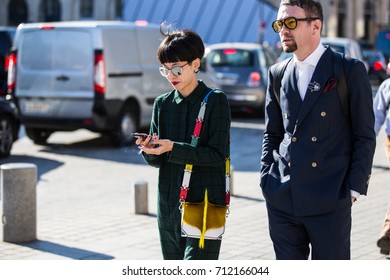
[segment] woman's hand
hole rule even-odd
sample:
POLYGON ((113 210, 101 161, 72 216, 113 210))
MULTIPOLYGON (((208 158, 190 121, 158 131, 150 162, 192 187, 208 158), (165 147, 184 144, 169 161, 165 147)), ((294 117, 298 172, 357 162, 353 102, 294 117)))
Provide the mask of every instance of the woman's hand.
POLYGON ((140 149, 147 154, 158 155, 160 155, 167 152, 172 151, 174 143, 174 142, 168 139, 161 139, 161 140, 157 138, 153 139, 152 137, 153 142, 153 146, 149 145, 142 145, 141 144, 140 149))
POLYGON ((139 146, 140 150, 143 147, 151 148, 155 147, 155 145, 154 141, 158 139, 158 136, 155 134, 151 135, 147 135, 146 137, 142 137, 134 136, 137 138, 135 142, 135 144, 139 146))

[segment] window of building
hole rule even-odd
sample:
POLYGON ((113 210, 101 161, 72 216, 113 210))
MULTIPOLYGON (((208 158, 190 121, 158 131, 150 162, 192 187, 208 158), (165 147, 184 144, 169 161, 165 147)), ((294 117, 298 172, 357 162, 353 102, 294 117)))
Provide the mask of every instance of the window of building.
POLYGON ((340 37, 345 37, 346 35, 346 27, 347 9, 347 5, 346 1, 342 0, 340 0, 338 4, 338 11, 337 18, 338 22, 337 27, 337 36, 340 37))
POLYGON ((388 7, 388 23, 390 26, 390 0, 389 0, 388 7))
POLYGON ((25 0, 10 0, 8 6, 8 24, 11 26, 16 26, 20 24, 21 23, 27 22, 27 17, 28 13, 27 6, 25 0))
POLYGON ((83 18, 92 18, 93 16, 93 0, 80 0, 80 17, 83 18))
POLYGON ((368 40, 370 37, 372 23, 374 16, 375 8, 375 4, 373 0, 366 0, 364 6, 364 32, 363 39, 368 40))
POLYGON ((115 3, 115 18, 120 19, 122 18, 122 11, 123 7, 122 0, 116 0, 115 3))
POLYGON ((60 21, 61 19, 61 8, 59 0, 44 0, 43 3, 44 21, 48 22, 53 21, 60 21))

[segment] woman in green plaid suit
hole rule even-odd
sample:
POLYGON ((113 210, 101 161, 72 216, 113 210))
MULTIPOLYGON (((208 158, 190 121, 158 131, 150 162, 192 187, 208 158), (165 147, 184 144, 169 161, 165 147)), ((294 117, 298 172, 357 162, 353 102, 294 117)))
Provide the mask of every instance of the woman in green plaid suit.
POLYGON ((161 24, 161 32, 165 37, 158 50, 158 58, 161 64, 160 72, 170 82, 174 89, 156 98, 154 104, 149 136, 145 138, 137 138, 136 143, 139 147, 146 162, 150 165, 159 168, 158 193, 158 225, 162 252, 164 259, 218 259, 221 244, 221 240, 205 240, 203 249, 198 247, 199 239, 181 236, 181 218, 179 196, 183 178, 183 171, 186 164, 192 164, 193 168, 186 201, 195 202, 200 202, 204 200, 206 187, 209 202, 219 205, 225 205, 225 158, 229 156, 229 135, 231 119, 229 106, 226 96, 222 91, 216 90, 210 94, 208 101, 200 137, 196 146, 191 144, 192 136, 202 100, 210 90, 202 81, 197 79, 197 75, 204 52, 204 43, 198 34, 190 30, 172 30, 172 26, 161 24))

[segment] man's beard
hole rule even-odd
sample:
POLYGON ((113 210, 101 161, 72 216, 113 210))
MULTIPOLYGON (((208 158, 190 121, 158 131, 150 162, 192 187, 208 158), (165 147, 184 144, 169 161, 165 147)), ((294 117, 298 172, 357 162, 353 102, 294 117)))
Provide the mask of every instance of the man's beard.
POLYGON ((282 45, 283 47, 283 51, 287 53, 291 53, 297 50, 297 44, 294 42, 293 44, 287 45, 282 45))

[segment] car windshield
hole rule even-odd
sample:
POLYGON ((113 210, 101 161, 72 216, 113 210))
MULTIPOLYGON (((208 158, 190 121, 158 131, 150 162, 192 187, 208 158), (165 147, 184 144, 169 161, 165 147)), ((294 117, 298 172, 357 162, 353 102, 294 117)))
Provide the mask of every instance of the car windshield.
POLYGON ((254 59, 253 54, 250 50, 237 49, 234 48, 230 49, 221 49, 213 50, 209 53, 208 58, 212 66, 224 66, 245 67, 250 67, 254 65, 254 59))

